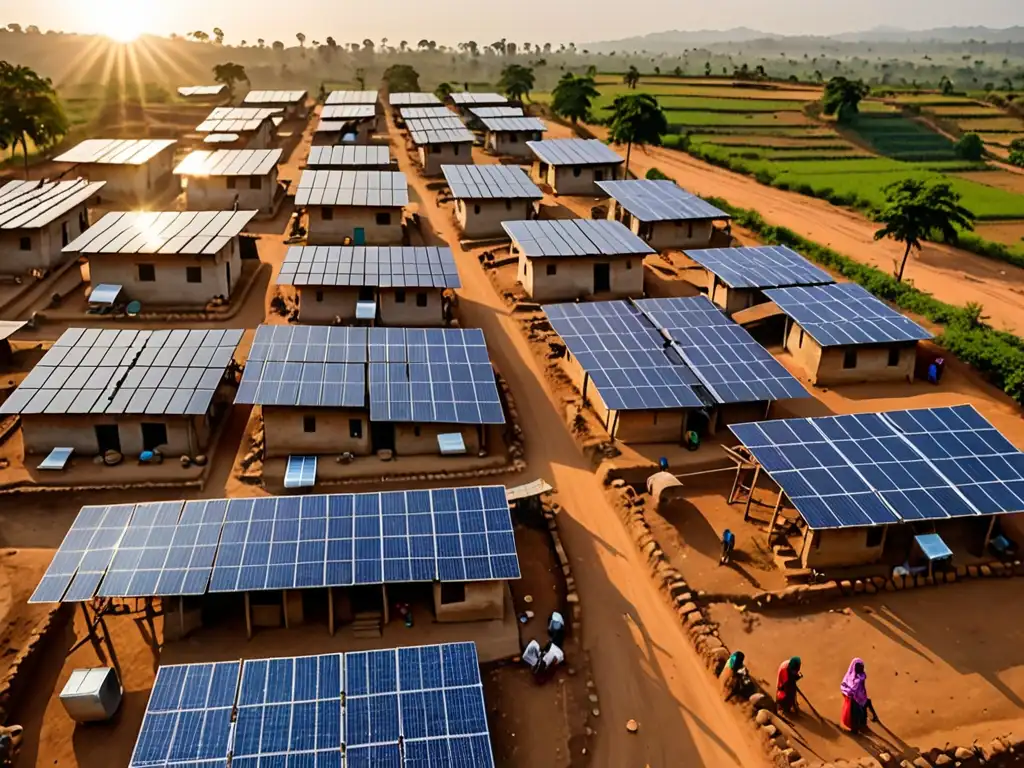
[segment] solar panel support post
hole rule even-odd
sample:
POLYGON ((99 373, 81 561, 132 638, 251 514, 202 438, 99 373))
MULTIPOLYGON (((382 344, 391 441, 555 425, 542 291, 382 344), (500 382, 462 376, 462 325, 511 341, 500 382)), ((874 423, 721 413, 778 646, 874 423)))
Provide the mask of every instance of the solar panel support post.
POLYGON ((328 586, 327 590, 328 604, 328 614, 329 634, 333 637, 335 633, 335 618, 334 614, 335 610, 334 602, 333 587, 328 586))
POLYGON ((285 629, 290 629, 289 622, 288 599, 288 594, 287 590, 282 590, 281 593, 283 620, 285 629))
POLYGON ((382 590, 383 604, 383 625, 386 626, 389 624, 389 603, 386 583, 381 585, 382 590))
POLYGON ((246 621, 247 640, 251 640, 253 635, 252 618, 251 611, 250 596, 250 592, 244 592, 244 605, 246 621))
POLYGON ((181 637, 184 637, 186 632, 185 611, 185 598, 184 595, 179 596, 179 620, 181 637))
POLYGON ((749 514, 753 496, 753 491, 756 487, 759 477, 761 469, 761 465, 759 463, 755 468, 753 477, 749 488, 745 506, 743 520, 745 522, 749 520, 749 514))
POLYGON ((784 490, 780 489, 776 503, 773 510, 767 535, 767 540, 770 547, 778 515, 781 508, 784 494, 784 490))
POLYGON ((996 515, 992 515, 986 534, 983 546, 983 553, 987 551, 992 535, 994 528, 996 520, 996 515))

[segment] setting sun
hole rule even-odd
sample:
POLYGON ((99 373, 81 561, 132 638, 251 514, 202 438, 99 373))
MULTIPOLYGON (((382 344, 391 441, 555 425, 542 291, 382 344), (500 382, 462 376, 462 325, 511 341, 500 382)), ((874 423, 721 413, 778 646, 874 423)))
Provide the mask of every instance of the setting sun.
POLYGON ((146 16, 146 4, 135 0, 99 0, 95 3, 96 11, 100 19, 101 29, 106 36, 117 42, 128 43, 135 41, 145 30, 146 16))

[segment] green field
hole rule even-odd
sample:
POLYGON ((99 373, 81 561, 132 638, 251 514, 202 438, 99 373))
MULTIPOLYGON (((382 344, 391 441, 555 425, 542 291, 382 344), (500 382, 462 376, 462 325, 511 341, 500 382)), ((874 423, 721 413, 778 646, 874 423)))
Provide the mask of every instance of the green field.
POLYGON ((997 119, 965 120, 958 121, 959 127, 965 131, 970 131, 992 133, 1018 133, 1024 130, 1024 120, 1017 118, 1005 116, 997 119))
POLYGON ((946 137, 911 119, 900 115, 870 115, 863 115, 853 124, 852 129, 877 153, 890 158, 909 161, 923 161, 956 159, 953 143, 946 137))

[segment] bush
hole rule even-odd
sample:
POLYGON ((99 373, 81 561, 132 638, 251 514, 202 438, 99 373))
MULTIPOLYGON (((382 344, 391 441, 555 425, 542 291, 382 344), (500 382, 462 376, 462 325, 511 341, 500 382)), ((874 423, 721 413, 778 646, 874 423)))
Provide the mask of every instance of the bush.
POLYGON ((653 167, 646 173, 645 178, 649 180, 667 180, 672 181, 672 179, 656 168, 653 167))
POLYGON ((979 135, 975 133, 966 133, 955 143, 954 148, 957 156, 963 159, 971 161, 980 161, 984 154, 984 144, 979 135))

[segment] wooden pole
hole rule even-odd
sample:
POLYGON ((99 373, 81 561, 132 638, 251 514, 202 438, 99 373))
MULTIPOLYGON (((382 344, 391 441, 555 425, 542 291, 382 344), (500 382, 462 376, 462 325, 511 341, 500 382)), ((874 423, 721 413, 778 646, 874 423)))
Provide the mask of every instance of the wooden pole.
POLYGON ((752 502, 753 491, 756 487, 760 472, 761 466, 757 465, 754 471, 754 473, 749 490, 744 511, 744 515, 743 520, 746 521, 749 519, 749 513, 752 502))
POLYGON ((983 557, 989 546, 996 519, 996 516, 992 514, 985 538, 982 553, 983 557))
POLYGON ((180 616, 180 625, 181 637, 185 636, 186 629, 185 618, 185 596, 180 596, 179 600, 180 600, 179 606, 180 616))
POLYGON ((328 608, 329 630, 330 635, 333 637, 335 633, 335 611, 333 591, 333 587, 328 586, 328 608))
POLYGON ((734 503, 737 489, 739 484, 740 474, 742 470, 742 465, 737 463, 736 470, 736 474, 728 498, 728 502, 730 505, 734 503))
POLYGON ((282 597, 282 602, 284 625, 286 629, 290 629, 289 622, 288 597, 288 591, 283 589, 281 593, 282 597))
POLYGON ((250 592, 244 592, 244 602, 246 621, 247 638, 251 641, 253 634, 252 619, 251 615, 250 592))
POLYGON ((768 531, 767 538, 769 546, 771 546, 771 541, 777 518, 782 502, 784 492, 780 489, 776 504, 773 510, 768 531))
POLYGON ((384 625, 389 624, 389 608, 387 590, 386 584, 382 584, 383 610, 383 619, 384 625))

